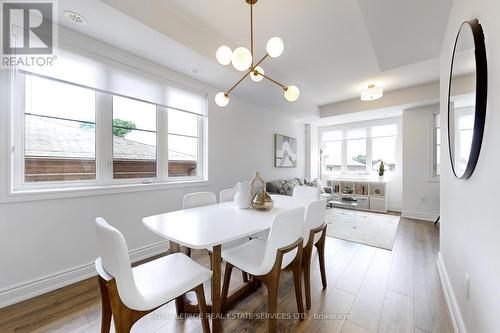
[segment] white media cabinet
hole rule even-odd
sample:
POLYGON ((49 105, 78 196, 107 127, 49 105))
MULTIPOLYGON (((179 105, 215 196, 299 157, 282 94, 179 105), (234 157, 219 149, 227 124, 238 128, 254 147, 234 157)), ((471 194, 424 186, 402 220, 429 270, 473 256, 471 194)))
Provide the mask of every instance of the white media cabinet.
POLYGON ((333 206, 338 207, 370 211, 379 212, 388 212, 388 186, 387 181, 380 180, 344 179, 331 179, 326 182, 328 186, 332 187, 332 202, 333 206), (354 196, 358 199, 357 204, 355 207, 348 203, 342 203, 342 197, 351 197, 354 196), (345 192, 349 188, 353 190, 352 194, 345 192))

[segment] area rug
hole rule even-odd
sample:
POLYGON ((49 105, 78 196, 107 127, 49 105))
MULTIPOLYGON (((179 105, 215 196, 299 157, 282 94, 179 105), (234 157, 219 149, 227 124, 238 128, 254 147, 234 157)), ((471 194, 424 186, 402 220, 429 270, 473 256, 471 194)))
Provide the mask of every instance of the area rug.
POLYGON ((328 224, 327 232, 327 236, 341 239, 363 244, 388 250, 392 250, 394 243, 400 219, 400 217, 396 216, 360 211, 335 208, 327 209, 327 216, 326 220, 328 224))

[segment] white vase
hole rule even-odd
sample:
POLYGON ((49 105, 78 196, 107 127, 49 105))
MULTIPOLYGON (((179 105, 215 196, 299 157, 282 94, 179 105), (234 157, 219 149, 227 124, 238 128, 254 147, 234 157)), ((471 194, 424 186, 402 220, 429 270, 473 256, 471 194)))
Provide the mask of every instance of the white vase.
POLYGON ((246 209, 250 207, 251 205, 252 198, 249 191, 249 186, 248 182, 238 182, 237 185, 237 191, 234 198, 234 203, 236 207, 242 209, 246 209))

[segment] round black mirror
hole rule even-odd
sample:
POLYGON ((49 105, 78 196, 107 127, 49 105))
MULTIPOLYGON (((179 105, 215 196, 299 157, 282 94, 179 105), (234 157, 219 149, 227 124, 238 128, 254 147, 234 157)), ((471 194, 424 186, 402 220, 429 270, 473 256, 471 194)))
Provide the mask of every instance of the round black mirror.
POLYGON ((455 176, 460 179, 467 179, 472 175, 479 157, 485 124, 487 101, 487 62, 483 30, 477 19, 463 22, 456 37, 450 74, 448 106, 448 132, 450 159, 455 176))

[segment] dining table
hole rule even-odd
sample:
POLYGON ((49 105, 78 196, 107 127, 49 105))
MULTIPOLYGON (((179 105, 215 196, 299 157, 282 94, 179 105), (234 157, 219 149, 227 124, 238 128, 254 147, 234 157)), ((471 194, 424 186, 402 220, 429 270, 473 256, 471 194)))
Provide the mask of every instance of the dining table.
MULTIPOLYGON (((169 241, 170 253, 180 252, 182 246, 192 249, 206 249, 211 250, 211 267, 212 271, 211 288, 211 302, 210 309, 212 321, 212 332, 221 332, 222 325, 221 282, 222 244, 253 235, 270 229, 275 216, 279 213, 305 205, 289 196, 279 195, 271 195, 273 202, 273 208, 267 211, 259 211, 251 208, 245 209, 237 208, 232 201, 169 212, 143 218, 144 225, 158 235, 169 241)), ((178 313, 197 312, 196 306, 188 303, 184 297, 178 297, 176 301, 176 308, 178 313)))

